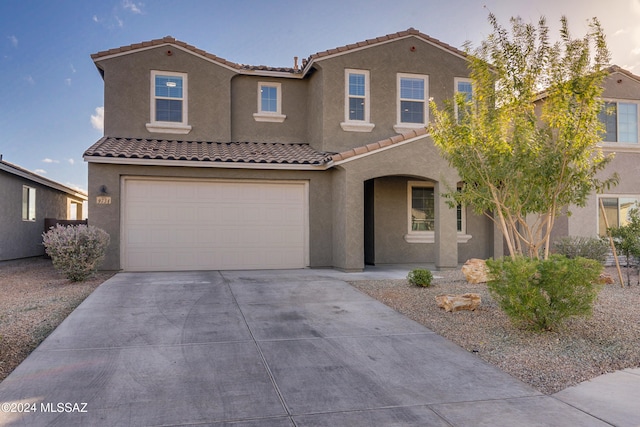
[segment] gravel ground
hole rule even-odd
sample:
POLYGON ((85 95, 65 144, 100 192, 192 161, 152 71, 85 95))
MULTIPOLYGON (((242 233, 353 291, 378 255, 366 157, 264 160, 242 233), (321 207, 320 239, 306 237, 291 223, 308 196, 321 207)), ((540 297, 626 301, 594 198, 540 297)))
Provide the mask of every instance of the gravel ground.
POLYGON ((20 260, 0 262, 0 381, 4 379, 51 332, 100 284, 114 274, 100 272, 88 281, 75 283, 66 279, 55 271, 50 260, 42 258, 29 258, 20 260))
MULTIPOLYGON (((634 274, 631 279, 632 286, 623 288, 618 283, 604 286, 598 295, 591 318, 570 318, 559 331, 547 332, 533 332, 516 328, 491 297, 485 284, 468 284, 460 270, 443 272, 436 272, 431 288, 421 288, 411 285, 405 280, 362 281, 350 282, 353 286, 430 329, 546 394, 551 394, 603 374, 626 368, 640 368, 640 287, 634 274), (469 292, 481 294, 482 304, 476 311, 446 312, 437 306, 434 296, 444 294, 463 294, 469 292)), ((613 278, 618 276, 614 269, 607 269, 613 278)))

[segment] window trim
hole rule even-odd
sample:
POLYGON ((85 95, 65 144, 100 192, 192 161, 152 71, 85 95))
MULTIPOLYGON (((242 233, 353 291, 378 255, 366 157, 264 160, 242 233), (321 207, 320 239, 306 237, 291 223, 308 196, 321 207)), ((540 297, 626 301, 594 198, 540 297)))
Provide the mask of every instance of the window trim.
MULTIPOLYGON (((596 235, 601 237, 600 230, 600 224, 602 212, 600 201, 602 199, 618 199, 617 209, 618 219, 620 214, 620 199, 633 199, 636 201, 636 205, 640 208, 640 194, 606 194, 598 194, 596 198, 596 208, 597 212, 596 217, 596 235)), ((609 224, 610 228, 613 224, 609 224)), ((605 224, 602 225, 605 226, 605 224)))
POLYGON ((188 123, 188 77, 187 73, 173 72, 169 71, 151 70, 150 75, 150 122, 146 124, 147 130, 151 132, 158 132, 174 134, 188 134, 192 128, 188 123), (155 83, 156 76, 181 77, 183 85, 182 102, 182 122, 169 122, 156 120, 156 106, 155 83))
MULTIPOLYGON (((411 214, 412 206, 412 192, 414 187, 423 187, 432 188, 434 191, 434 222, 438 222, 435 216, 435 199, 437 195, 435 191, 435 183, 431 181, 407 181, 407 232, 404 237, 404 238, 407 243, 435 243, 435 231, 418 231, 412 229, 412 218, 411 214)), ((457 243, 467 243, 473 236, 466 233, 467 222, 465 206, 461 206, 461 230, 457 230, 457 243)), ((457 227, 457 209, 456 211, 456 229, 457 227)))
POLYGON ((281 83, 262 81, 257 83, 257 113, 253 113, 254 120, 258 122, 283 123, 287 116, 282 113, 282 92, 281 83), (262 87, 270 87, 276 89, 276 111, 274 112, 262 110, 262 87))
MULTIPOLYGON (((421 74, 397 73, 397 89, 396 98, 397 108, 396 106, 397 118, 396 123, 393 127, 397 133, 406 133, 412 130, 425 128, 429 122, 429 110, 428 106, 429 94, 429 76, 421 74), (401 103, 404 99, 401 96, 401 82, 403 78, 418 79, 422 79, 424 82, 424 98, 422 101, 424 105, 424 123, 409 123, 401 121, 402 112, 401 111, 401 103)), ((418 103, 420 101, 411 100, 418 103)))
POLYGON ((375 124, 371 123, 370 114, 370 74, 369 70, 353 69, 347 68, 345 71, 345 85, 344 94, 345 98, 344 103, 344 121, 339 124, 344 131, 357 132, 370 132, 374 129, 375 124), (352 97, 349 92, 349 78, 351 74, 359 74, 364 75, 365 93, 362 99, 364 99, 364 120, 351 120, 349 116, 350 102, 349 102, 352 97))
MULTIPOLYGON (((616 139, 620 140, 619 132, 620 128, 619 123, 618 104, 636 104, 636 112, 637 142, 628 142, 610 141, 602 140, 601 143, 605 145, 619 147, 636 147, 640 148, 640 101, 628 99, 609 98, 605 98, 602 100, 604 104, 609 103, 616 103, 616 139)), ((606 137, 606 131, 605 134, 606 137)))
MULTIPOLYGON (((456 95, 462 92, 460 92, 458 87, 459 83, 467 83, 471 84, 472 92, 472 98, 473 96, 473 86, 472 81, 470 78, 460 77, 454 77, 454 95, 456 95)), ((456 120, 458 120, 459 119, 458 114, 458 105, 456 101, 454 104, 455 114, 456 120)))
POLYGON ((36 188, 26 185, 22 185, 22 221, 29 222, 35 222, 37 217, 37 209, 36 192, 36 188))

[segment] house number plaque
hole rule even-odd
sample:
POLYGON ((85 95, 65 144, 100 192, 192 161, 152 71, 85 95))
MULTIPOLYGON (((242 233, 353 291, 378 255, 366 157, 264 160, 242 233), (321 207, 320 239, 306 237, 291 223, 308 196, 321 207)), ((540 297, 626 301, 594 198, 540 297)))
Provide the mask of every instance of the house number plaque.
POLYGON ((111 204, 111 197, 109 196, 97 196, 96 201, 96 203, 100 205, 103 204, 111 204))

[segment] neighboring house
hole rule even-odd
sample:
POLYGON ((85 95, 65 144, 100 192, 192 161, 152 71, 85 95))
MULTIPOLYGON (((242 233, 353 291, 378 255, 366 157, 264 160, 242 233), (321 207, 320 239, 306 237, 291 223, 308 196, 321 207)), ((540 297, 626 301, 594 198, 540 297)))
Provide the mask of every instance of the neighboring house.
POLYGON ((0 261, 14 259, 44 255, 44 247, 42 243, 42 234, 45 230, 45 218, 53 218, 63 220, 71 220, 82 219, 83 203, 87 201, 87 195, 80 191, 73 189, 3 160, 0 156, 0 219, 0 261))
POLYGON ((100 52, 91 56, 104 80, 105 135, 83 154, 89 168, 89 209, 92 224, 106 230, 112 239, 103 268, 132 271, 159 270, 301 268, 331 267, 358 272, 367 264, 430 263, 441 269, 454 268, 471 257, 484 258, 503 253, 502 237, 488 218, 477 216, 464 207, 450 208, 441 194, 459 186, 457 173, 440 156, 424 127, 429 122, 428 98, 441 102, 470 89, 466 54, 415 30, 411 29, 315 54, 291 68, 239 65, 169 37, 100 52))
POLYGON ((606 227, 600 201, 604 207, 609 226, 613 227, 626 224, 629 208, 638 206, 640 202, 640 140, 639 136, 640 92, 640 77, 633 74, 617 66, 612 66, 604 83, 603 94, 606 109, 600 116, 606 128, 606 133, 601 144, 604 154, 614 153, 614 158, 604 171, 599 174, 599 179, 606 179, 616 171, 620 178, 618 185, 606 190, 601 194, 592 194, 584 208, 572 209, 572 216, 559 218, 554 231, 554 235, 567 235, 592 237, 606 235, 606 227))

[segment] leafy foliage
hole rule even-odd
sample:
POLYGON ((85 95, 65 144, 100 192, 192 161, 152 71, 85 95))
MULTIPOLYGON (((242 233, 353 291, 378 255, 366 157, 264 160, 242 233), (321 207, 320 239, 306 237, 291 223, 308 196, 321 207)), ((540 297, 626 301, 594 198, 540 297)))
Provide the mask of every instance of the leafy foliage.
POLYGON ((609 253, 610 247, 608 243, 604 240, 599 238, 578 236, 566 236, 556 240, 553 245, 555 252, 570 258, 584 257, 582 258, 592 259, 604 264, 609 253))
POLYGON ((618 253, 626 257, 626 261, 627 285, 630 285, 630 263, 631 259, 640 257, 640 214, 637 208, 631 208, 628 213, 626 224, 618 227, 611 227, 609 230, 615 246, 618 253))
POLYGON ((105 231, 94 226, 81 225, 73 226, 64 226, 59 224, 43 234, 43 242, 46 252, 52 259, 54 267, 72 281, 83 281, 90 277, 94 274, 104 257, 106 249, 110 241, 110 237, 105 231))
POLYGON ((489 290, 500 306, 515 324, 525 328, 541 330, 551 330, 557 328, 568 316, 591 315, 593 304, 600 288, 598 279, 603 267, 598 261, 581 258, 571 259, 555 254, 544 260, 520 257, 486 261, 490 272, 489 290))
POLYGON ((411 284, 422 287, 427 287, 431 286, 433 278, 431 271, 424 269, 414 269, 408 273, 407 279, 411 284))
POLYGON ((500 25, 493 14, 488 17, 494 31, 473 53, 468 45, 470 74, 474 95, 470 101, 460 94, 442 106, 430 101, 433 118, 430 133, 443 156, 457 171, 464 184, 461 191, 451 190, 446 194, 452 206, 464 204, 473 208, 476 213, 488 215, 501 229, 511 256, 548 257, 550 233, 556 217, 571 205, 584 206, 590 193, 617 182, 617 176, 600 182, 596 176, 612 158, 604 156, 597 144, 601 139, 602 125, 597 116, 602 107, 602 85, 609 57, 603 31, 595 18, 591 21, 590 30, 582 39, 573 39, 570 35, 566 18, 561 19, 560 42, 550 44, 546 21, 542 17, 536 26, 522 22, 521 18, 511 18, 511 32, 500 25))

